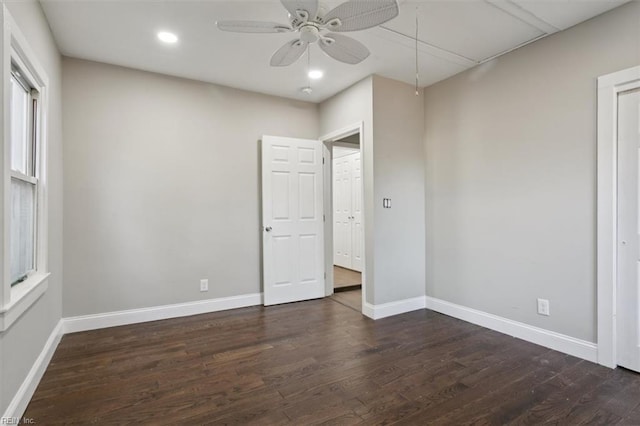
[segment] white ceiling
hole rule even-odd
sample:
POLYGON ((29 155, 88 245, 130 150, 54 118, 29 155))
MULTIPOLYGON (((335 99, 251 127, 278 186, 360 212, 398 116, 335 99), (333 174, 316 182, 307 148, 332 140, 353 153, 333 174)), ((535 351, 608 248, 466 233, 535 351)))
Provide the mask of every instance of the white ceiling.
MULTIPOLYGON (((333 95, 370 74, 376 74, 413 84, 415 80, 415 20, 417 11, 419 22, 419 53, 420 87, 427 86, 532 41, 574 25, 620 5, 629 0, 443 0, 401 1, 399 16, 381 27, 349 34, 368 46, 373 54, 359 65, 343 64, 330 59, 314 45, 311 51, 311 67, 324 70, 325 78, 312 84, 314 93, 307 95, 299 90, 307 85, 306 56, 288 68, 273 68, 268 65, 272 53, 286 42, 295 38, 294 34, 243 34, 220 32, 215 26, 216 20, 263 20, 287 23, 287 13, 278 0, 199 0, 40 0, 60 50, 64 55, 214 83, 283 97, 319 102, 333 95), (157 41, 156 34, 160 29, 176 33, 180 39, 176 45, 164 45, 157 41)), ((326 5, 330 8, 342 2, 328 1, 326 5)))

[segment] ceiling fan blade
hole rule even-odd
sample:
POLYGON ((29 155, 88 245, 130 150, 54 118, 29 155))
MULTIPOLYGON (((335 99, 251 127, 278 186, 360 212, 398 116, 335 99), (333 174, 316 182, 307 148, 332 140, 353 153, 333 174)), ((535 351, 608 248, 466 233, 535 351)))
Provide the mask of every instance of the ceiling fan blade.
POLYGON ((274 54, 271 59, 270 65, 278 67, 291 65, 299 59, 308 47, 308 43, 298 39, 296 39, 287 43, 278 50, 274 54))
POLYGON ((341 62, 354 65, 360 63, 370 55, 368 48, 358 41, 350 37, 338 34, 329 33, 319 41, 320 48, 329 56, 341 62))
POLYGON ((242 33, 280 33, 293 31, 292 29, 286 25, 272 22, 248 21, 219 21, 215 23, 219 29, 223 31, 242 33))
POLYGON ((336 32, 343 32, 363 30, 380 25, 396 17, 399 13, 399 8, 397 0, 350 0, 340 5, 328 12, 323 19, 329 30, 336 32))
POLYGON ((305 22, 308 20, 314 20, 316 17, 318 9, 318 0, 281 0, 281 2, 291 15, 305 22), (306 17, 298 11, 305 11, 308 13, 306 17))

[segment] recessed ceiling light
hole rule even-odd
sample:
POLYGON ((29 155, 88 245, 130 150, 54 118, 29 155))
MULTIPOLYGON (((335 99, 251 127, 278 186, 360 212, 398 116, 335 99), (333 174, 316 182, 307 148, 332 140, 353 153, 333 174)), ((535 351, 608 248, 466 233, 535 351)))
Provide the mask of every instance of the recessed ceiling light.
POLYGON ((322 78, 324 74, 323 71, 319 70, 310 70, 308 74, 308 76, 310 79, 314 79, 314 80, 322 78))
POLYGON ((159 32, 157 35, 158 39, 162 41, 163 42, 172 44, 177 42, 178 41, 178 37, 174 34, 169 32, 166 32, 162 31, 164 32, 159 32))

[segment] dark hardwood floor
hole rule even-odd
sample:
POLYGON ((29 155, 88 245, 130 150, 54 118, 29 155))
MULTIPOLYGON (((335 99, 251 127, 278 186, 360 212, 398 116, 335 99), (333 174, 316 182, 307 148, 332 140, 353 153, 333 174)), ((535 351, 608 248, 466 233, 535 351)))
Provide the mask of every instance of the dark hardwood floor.
POLYGON ((64 336, 25 414, 39 424, 255 424, 259 425, 356 424, 497 424, 640 424, 640 375, 621 369, 612 370, 426 310, 374 321, 343 305, 326 299, 265 308, 256 307, 73 334, 64 336))

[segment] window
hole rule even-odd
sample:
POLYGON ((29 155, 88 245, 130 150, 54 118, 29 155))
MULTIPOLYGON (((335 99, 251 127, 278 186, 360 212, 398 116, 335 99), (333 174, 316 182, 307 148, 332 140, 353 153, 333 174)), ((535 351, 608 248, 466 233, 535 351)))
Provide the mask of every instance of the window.
POLYGON ((0 152, 0 174, 3 180, 0 186, 0 236, 3 240, 0 249, 0 333, 6 332, 47 290, 49 274, 48 268, 48 233, 47 156, 48 76, 8 11, 4 8, 0 14, 0 25, 4 35, 0 48, 1 83, 4 90, 0 90, 0 99, 5 116, 2 138, 3 148, 0 152))
POLYGON ((36 237, 38 180, 37 167, 38 92, 30 81, 26 72, 12 63, 10 90, 10 149, 11 155, 10 216, 10 280, 12 286, 25 280, 36 268, 36 237))

